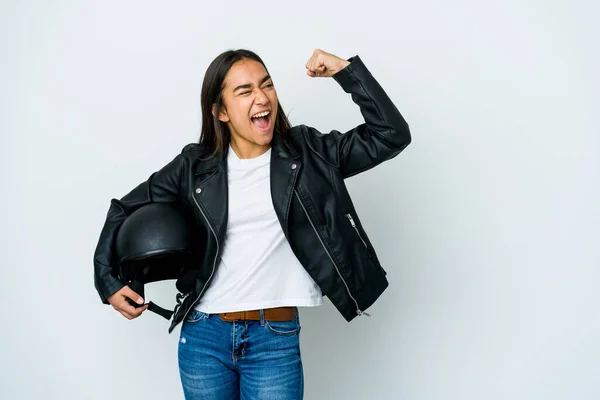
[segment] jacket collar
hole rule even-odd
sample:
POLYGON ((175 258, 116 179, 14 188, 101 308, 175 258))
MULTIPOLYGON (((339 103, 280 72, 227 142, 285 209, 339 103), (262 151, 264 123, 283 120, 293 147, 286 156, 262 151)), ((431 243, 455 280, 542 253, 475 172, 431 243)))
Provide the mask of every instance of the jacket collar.
MULTIPOLYGON (((202 152, 197 158, 199 162, 195 170, 195 174, 198 175, 205 174, 225 165, 229 149, 228 145, 223 154, 210 157, 212 156, 207 152, 202 152)), ((275 132, 271 141, 272 149, 272 155, 285 159, 298 159, 299 155, 289 139, 283 136, 282 134, 275 132)))
POLYGON ((207 152, 204 152, 197 157, 198 163, 195 170, 195 175, 201 175, 210 172, 219 168, 220 166, 225 164, 227 157, 228 148, 226 148, 224 153, 220 155, 211 156, 211 154, 207 152))
POLYGON ((293 146, 289 138, 289 134, 284 135, 277 133, 273 135, 272 143, 272 150, 273 154, 280 158, 289 159, 295 159, 299 158, 299 154, 293 146))

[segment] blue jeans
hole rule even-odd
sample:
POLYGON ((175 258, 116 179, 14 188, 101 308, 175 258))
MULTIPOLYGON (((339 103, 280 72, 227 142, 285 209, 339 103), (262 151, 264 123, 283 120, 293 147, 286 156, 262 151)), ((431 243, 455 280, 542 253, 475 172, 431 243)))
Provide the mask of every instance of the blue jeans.
POLYGON ((180 375, 186 400, 298 400, 303 399, 304 381, 299 343, 300 324, 298 314, 293 321, 282 322, 252 321, 229 322, 221 320, 219 315, 209 315, 192 309, 182 326, 178 348, 178 359, 180 375))

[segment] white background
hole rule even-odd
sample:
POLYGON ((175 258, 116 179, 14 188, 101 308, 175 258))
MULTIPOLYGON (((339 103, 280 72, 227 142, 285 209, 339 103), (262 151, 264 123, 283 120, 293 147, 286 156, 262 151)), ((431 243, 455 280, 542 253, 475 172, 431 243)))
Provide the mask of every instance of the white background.
MULTIPOLYGON (((599 6, 597 1, 471 1, 467 0, 303 2, 131 1, 5 1, 0 2, 0 113, 2 187, 0 390, 1 399, 182 399, 177 363, 178 329, 169 336, 167 321, 150 312, 131 322, 101 303, 93 285, 93 254, 111 197, 120 197, 174 157, 186 143, 196 141, 200 131, 200 89, 205 70, 213 57, 230 48, 250 48, 264 59, 276 83, 281 102, 293 124, 308 124, 323 131, 348 129, 362 122, 358 109, 333 80, 308 78, 303 67, 317 46, 345 58, 359 54, 409 122, 414 142, 397 158, 347 181, 361 219, 388 273, 390 287, 370 310, 372 318, 362 317, 348 324, 330 304, 302 312, 302 341, 307 399, 527 399, 600 399, 600 294, 599 131, 596 116, 599 110, 599 6)), ((149 285, 146 298, 168 307, 175 305, 173 284, 149 285)))

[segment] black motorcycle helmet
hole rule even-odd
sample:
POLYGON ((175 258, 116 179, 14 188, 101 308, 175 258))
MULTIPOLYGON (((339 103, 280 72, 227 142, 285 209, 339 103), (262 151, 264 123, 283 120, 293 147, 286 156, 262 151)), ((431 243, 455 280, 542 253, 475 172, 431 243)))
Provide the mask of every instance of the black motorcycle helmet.
MULTIPOLYGON (((202 247, 206 241, 206 232, 204 228, 196 223, 192 215, 180 203, 151 203, 138 209, 128 216, 121 226, 116 236, 115 253, 118 269, 117 274, 124 284, 128 284, 135 292, 144 298, 144 284, 165 280, 177 279, 177 287, 179 291, 185 293, 192 290, 204 251, 202 247)), ((173 312, 164 309, 150 302, 149 309, 168 319, 172 316, 173 312)), ((140 306, 133 302, 129 303, 135 306, 140 306)), ((178 293, 178 307, 180 297, 178 293)))

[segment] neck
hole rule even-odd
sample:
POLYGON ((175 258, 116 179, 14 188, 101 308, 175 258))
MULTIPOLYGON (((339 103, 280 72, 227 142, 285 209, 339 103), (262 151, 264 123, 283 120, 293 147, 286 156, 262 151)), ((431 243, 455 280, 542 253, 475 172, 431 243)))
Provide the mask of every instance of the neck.
POLYGON ((238 158, 243 159, 248 159, 255 158, 260 156, 266 152, 271 148, 271 142, 264 145, 260 145, 253 143, 239 143, 232 138, 231 142, 230 142, 232 150, 234 151, 238 158))

